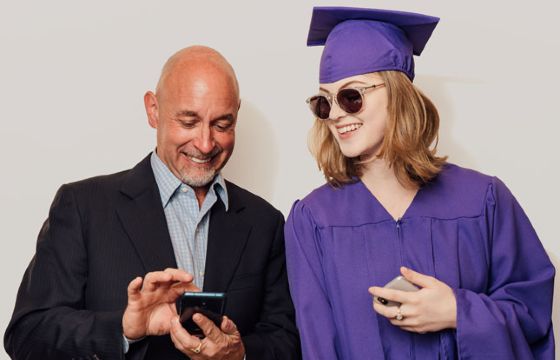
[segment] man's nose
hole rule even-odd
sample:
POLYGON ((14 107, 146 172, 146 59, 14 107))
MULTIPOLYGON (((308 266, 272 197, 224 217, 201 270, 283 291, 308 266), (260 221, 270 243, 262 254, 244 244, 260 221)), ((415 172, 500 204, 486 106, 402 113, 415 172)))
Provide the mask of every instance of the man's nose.
POLYGON ((212 131, 210 126, 202 126, 197 137, 195 139, 194 146, 202 153, 207 154, 213 151, 215 144, 212 131))

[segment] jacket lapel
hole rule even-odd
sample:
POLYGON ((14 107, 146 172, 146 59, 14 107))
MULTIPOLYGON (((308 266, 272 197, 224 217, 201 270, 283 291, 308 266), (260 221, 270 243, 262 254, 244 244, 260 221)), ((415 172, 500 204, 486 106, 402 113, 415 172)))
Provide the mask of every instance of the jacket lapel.
POLYGON ((129 172, 121 188, 122 196, 116 210, 119 218, 125 230, 132 242, 144 266, 146 272, 162 270, 168 267, 177 267, 173 249, 159 192, 150 163, 150 154, 129 172))
POLYGON ((211 210, 205 270, 205 275, 203 291, 220 292, 226 291, 238 265, 249 236, 251 229, 251 225, 244 221, 243 213, 244 205, 235 188, 235 186, 231 186, 229 182, 226 182, 228 187, 229 208, 226 213, 224 205, 221 201, 217 201, 211 210))

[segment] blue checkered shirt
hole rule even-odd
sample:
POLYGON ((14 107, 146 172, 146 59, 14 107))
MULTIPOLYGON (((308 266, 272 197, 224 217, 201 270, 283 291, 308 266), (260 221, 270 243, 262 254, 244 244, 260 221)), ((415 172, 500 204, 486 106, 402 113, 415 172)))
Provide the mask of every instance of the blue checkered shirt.
POLYGON ((158 186, 172 244, 178 268, 182 269, 194 276, 194 284, 202 289, 204 281, 204 275, 210 215, 210 209, 219 198, 224 204, 226 212, 228 208, 228 198, 224 178, 219 174, 215 177, 201 206, 199 205, 193 189, 179 180, 162 161, 154 150, 150 159, 156 182, 158 186))
MULTIPOLYGON (((215 177, 200 208, 193 189, 179 180, 160 159, 154 150, 150 159, 151 165, 159 191, 178 268, 182 269, 194 276, 194 284, 201 289, 203 288, 210 213, 209 211, 219 197, 228 211, 228 197, 224 179, 220 173, 215 177)), ((123 353, 127 353, 131 344, 144 339, 130 340, 123 335, 123 353)))

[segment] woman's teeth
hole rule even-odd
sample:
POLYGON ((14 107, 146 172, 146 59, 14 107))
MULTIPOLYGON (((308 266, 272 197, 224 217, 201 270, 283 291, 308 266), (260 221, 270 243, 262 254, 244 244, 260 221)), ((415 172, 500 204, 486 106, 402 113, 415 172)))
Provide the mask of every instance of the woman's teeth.
POLYGON ((348 132, 353 131, 361 127, 363 125, 361 124, 351 124, 337 129, 338 133, 340 134, 344 134, 348 132))

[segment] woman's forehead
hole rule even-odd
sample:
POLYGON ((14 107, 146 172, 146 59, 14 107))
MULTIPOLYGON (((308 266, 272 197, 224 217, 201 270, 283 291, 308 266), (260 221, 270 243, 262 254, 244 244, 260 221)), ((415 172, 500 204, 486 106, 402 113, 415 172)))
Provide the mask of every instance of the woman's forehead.
POLYGON ((352 76, 330 83, 320 83, 320 90, 330 91, 350 86, 367 86, 372 85, 376 83, 382 82, 382 78, 380 74, 376 72, 372 73, 363 74, 352 76))

